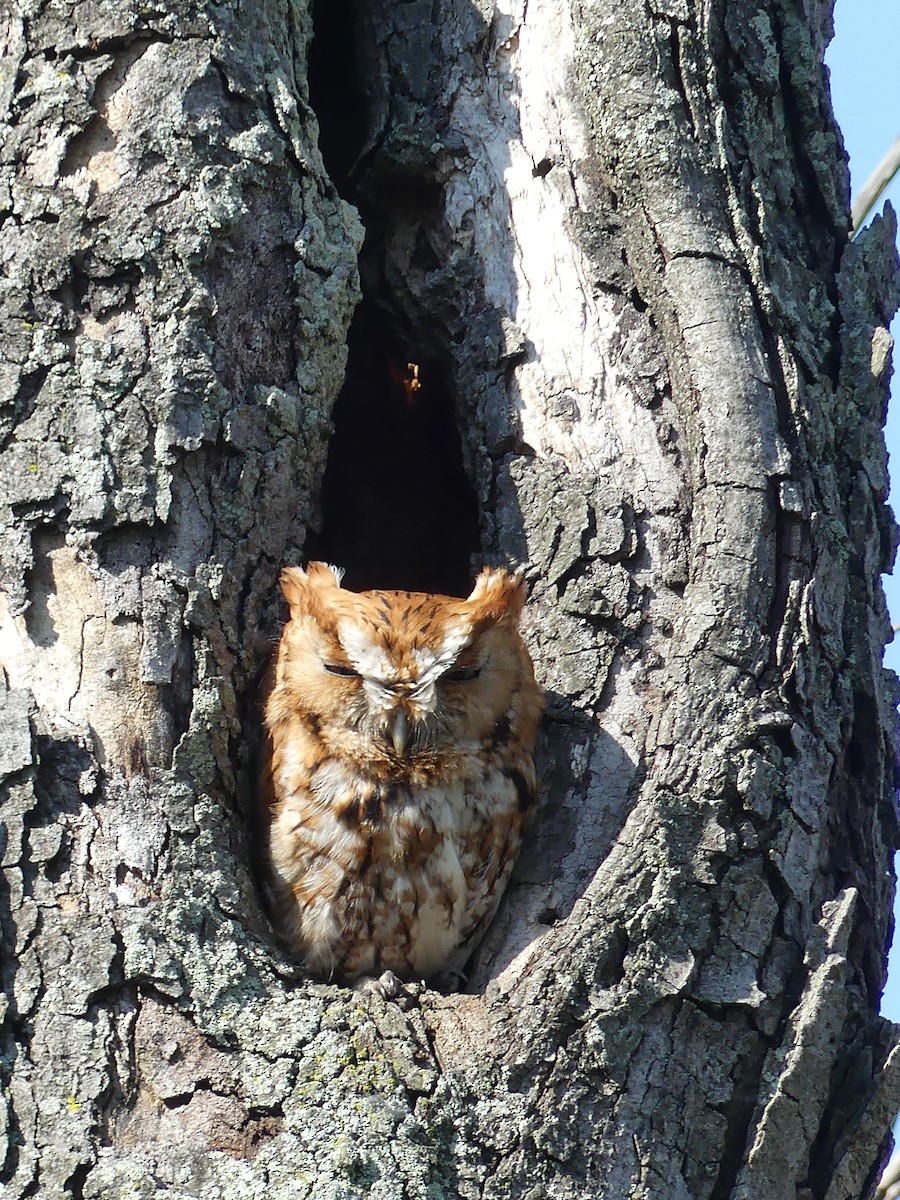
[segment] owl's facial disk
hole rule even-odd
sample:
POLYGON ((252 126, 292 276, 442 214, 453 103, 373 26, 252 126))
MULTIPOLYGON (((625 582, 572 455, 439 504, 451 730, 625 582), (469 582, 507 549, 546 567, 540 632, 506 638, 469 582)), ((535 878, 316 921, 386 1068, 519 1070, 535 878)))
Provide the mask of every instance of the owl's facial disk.
POLYGON ((290 605, 295 637, 287 630, 298 685, 301 672, 304 703, 326 720, 329 728, 378 740, 400 758, 485 737, 508 704, 511 691, 518 686, 520 675, 517 620, 524 592, 518 579, 504 571, 483 572, 468 600, 402 592, 350 593, 339 587, 339 574, 319 564, 310 564, 306 572, 291 567, 282 574, 282 585, 290 605))
MULTIPOLYGON (((389 635, 393 632, 390 625, 379 631, 383 640, 375 641, 376 632, 347 618, 339 621, 336 630, 340 648, 360 682, 366 703, 368 716, 376 734, 391 744, 397 754, 403 755, 409 746, 420 740, 439 707, 438 687, 442 683, 463 683, 477 678, 481 668, 475 663, 459 667, 456 661, 471 641, 473 631, 469 623, 458 621, 442 629, 443 639, 436 647, 413 643, 405 645, 389 635)), ((333 671, 336 664, 325 663, 325 669, 333 671)))

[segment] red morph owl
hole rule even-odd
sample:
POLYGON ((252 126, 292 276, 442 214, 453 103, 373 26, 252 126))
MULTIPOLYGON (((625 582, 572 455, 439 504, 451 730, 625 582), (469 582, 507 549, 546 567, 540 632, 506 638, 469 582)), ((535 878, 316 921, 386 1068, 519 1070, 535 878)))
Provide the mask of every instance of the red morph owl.
POLYGON ((537 796, 532 750, 543 703, 517 623, 525 597, 522 579, 503 570, 483 569, 469 598, 392 591, 349 592, 340 586, 341 572, 320 562, 284 569, 280 580, 290 611, 267 681, 264 713, 265 743, 261 788, 273 921, 283 943, 316 977, 346 981, 388 973, 406 980, 460 972, 492 919, 513 868, 537 796))

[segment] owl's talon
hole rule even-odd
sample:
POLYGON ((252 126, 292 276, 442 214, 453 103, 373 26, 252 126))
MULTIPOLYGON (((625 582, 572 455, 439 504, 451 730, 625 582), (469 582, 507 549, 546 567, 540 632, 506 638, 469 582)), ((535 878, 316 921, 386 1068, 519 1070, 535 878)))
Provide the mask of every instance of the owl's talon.
POLYGON ((385 970, 379 977, 363 976, 354 982, 353 990, 367 994, 375 994, 386 1000, 394 1000, 402 990, 403 986, 401 981, 391 970, 385 970))

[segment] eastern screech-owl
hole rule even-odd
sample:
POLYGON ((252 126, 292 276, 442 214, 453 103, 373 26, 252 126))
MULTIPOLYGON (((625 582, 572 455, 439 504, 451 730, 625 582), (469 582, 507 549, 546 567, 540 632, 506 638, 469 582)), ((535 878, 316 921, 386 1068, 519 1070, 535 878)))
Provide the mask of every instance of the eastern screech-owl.
POLYGON ((266 748, 261 779, 274 921, 285 944, 318 977, 350 980, 387 971, 406 979, 460 971, 491 920, 509 878, 537 794, 532 749, 543 703, 517 624, 525 593, 520 579, 503 570, 483 569, 469 598, 390 591, 350 592, 340 587, 340 572, 322 563, 282 571, 281 583, 290 611, 271 670, 265 707, 266 748))

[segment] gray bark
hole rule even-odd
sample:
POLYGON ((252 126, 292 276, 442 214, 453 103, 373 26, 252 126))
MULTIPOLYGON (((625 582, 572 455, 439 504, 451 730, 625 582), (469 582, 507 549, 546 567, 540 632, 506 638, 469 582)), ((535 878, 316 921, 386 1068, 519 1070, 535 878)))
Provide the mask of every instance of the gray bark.
POLYGON ((882 431, 898 275, 891 215, 849 243, 848 179, 822 67, 830 6, 797 0, 703 5, 690 1, 359 3, 355 41, 333 68, 359 80, 364 124, 346 181, 371 237, 326 174, 304 72, 312 19, 304 3, 122 5, 82 0, 68 8, 24 1, 1 18, 3 324, 0 328, 0 770, 4 774, 2 1083, 8 1148, 0 1175, 9 1197, 556 1197, 851 1200, 871 1191, 900 1101, 897 1030, 877 1016, 894 885, 895 681, 880 665, 888 625, 878 576, 895 549, 882 431), (540 751, 543 803, 515 882, 461 994, 411 987, 395 1003, 306 980, 275 948, 254 885, 251 812, 256 686, 279 616, 274 580, 319 522, 319 493, 360 271, 368 294, 444 373, 457 405, 465 465, 480 504, 483 557, 529 564, 528 634, 549 705, 540 751))

